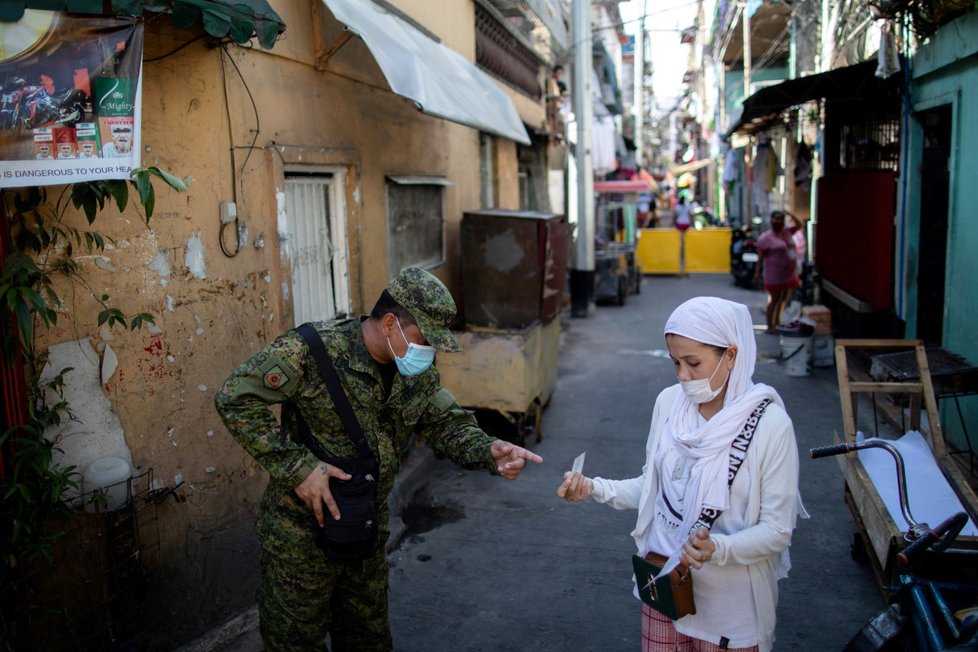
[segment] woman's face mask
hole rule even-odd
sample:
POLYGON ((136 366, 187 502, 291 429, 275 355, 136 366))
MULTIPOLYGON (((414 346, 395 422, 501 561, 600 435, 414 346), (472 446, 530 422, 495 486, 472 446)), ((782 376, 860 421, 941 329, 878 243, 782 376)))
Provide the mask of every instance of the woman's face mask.
POLYGON ((709 378, 703 379, 684 381, 680 381, 681 387, 687 398, 694 404, 701 404, 710 402, 718 396, 723 389, 729 377, 729 369, 727 376, 717 389, 713 389, 711 385, 712 379, 716 374, 723 362, 727 348, 721 355, 716 368, 709 378))
POLYGON ((398 319, 397 321, 398 328, 407 346, 407 351, 403 357, 399 357, 393 350, 388 337, 387 340, 389 348, 394 356, 399 373, 404 376, 416 376, 427 370, 434 362, 436 350, 431 346, 421 345, 408 341, 402 329, 398 319))

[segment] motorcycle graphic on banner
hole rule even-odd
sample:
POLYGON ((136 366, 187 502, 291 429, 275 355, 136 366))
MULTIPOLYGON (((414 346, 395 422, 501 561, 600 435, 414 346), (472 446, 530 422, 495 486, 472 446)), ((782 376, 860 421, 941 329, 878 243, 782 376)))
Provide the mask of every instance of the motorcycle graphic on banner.
POLYGON ((141 69, 144 28, 133 19, 106 17, 79 17, 56 12, 27 9, 18 23, 0 22, 0 188, 61 184, 104 179, 129 179, 132 169, 140 165, 141 69))

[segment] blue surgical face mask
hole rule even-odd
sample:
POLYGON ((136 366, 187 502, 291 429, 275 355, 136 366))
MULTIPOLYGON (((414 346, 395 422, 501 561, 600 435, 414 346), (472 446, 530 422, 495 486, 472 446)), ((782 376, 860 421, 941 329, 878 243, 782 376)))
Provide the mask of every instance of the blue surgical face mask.
POLYGON ((399 320, 397 320, 398 327, 403 339, 407 344, 407 350, 404 356, 400 358, 393 350, 388 337, 387 339, 389 348, 394 356, 399 373, 404 376, 416 376, 424 372, 433 364, 436 351, 434 347, 416 344, 407 340, 400 325, 399 320))

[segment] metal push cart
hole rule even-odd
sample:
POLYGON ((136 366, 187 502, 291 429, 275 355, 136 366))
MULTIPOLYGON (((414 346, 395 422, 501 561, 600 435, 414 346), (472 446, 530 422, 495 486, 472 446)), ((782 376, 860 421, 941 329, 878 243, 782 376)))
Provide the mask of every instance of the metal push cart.
POLYGON ((637 264, 635 253, 637 238, 637 211, 640 193, 651 192, 651 186, 644 180, 595 181, 594 186, 596 200, 595 223, 595 301, 610 301, 624 306, 629 294, 639 294, 641 287, 641 272, 637 264))
POLYGON ((560 313, 564 292, 570 247, 570 228, 564 215, 547 212, 487 209, 464 213, 461 226, 464 330, 455 331, 463 351, 438 357, 437 363, 443 386, 449 389, 462 406, 473 409, 484 428, 500 424, 507 438, 522 444, 529 435, 540 440, 542 412, 555 388, 560 339, 560 313))

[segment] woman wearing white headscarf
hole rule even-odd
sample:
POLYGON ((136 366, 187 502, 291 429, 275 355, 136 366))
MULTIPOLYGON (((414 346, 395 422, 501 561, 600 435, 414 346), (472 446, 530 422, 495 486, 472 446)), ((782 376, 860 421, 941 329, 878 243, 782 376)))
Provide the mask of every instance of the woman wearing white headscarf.
POLYGON ((752 381, 757 351, 749 311, 744 305, 713 297, 697 297, 679 306, 668 319, 664 333, 679 383, 662 391, 655 402, 642 476, 625 480, 592 479, 568 472, 557 494, 573 502, 589 497, 618 509, 638 509, 638 520, 632 534, 641 557, 654 552, 669 558, 665 571, 679 564, 692 568, 696 612, 674 621, 643 604, 643 651, 771 650, 774 638, 777 580, 786 576, 789 568, 788 547, 800 506, 798 490, 798 453, 792 424, 775 389, 752 381), (729 488, 730 447, 754 409, 765 399, 771 400, 759 421, 745 459, 729 488), (724 510, 711 529, 693 527, 704 507, 724 510))

